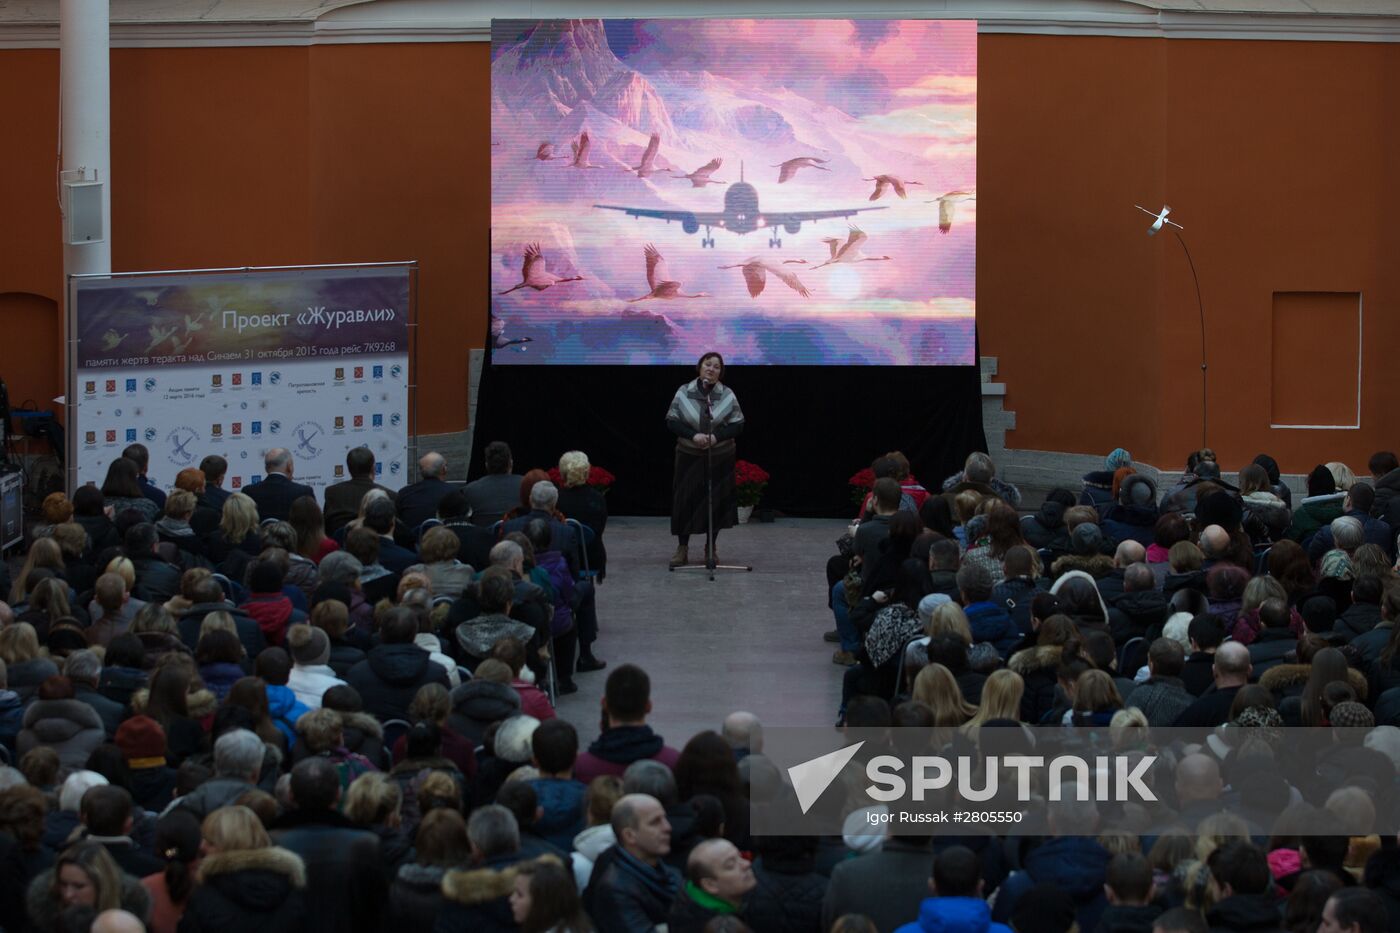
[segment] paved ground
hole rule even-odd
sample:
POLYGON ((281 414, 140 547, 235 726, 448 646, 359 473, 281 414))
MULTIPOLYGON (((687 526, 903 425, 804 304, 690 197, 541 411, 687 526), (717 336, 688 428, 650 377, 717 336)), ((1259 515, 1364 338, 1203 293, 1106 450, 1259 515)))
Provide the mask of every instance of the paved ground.
MULTIPOLYGON (((666 564, 675 546, 665 518, 610 518, 606 534, 610 575, 597 594, 601 635, 594 652, 610 664, 604 671, 576 676, 579 692, 560 699, 559 713, 577 727, 584 745, 598 735, 599 705, 607 673, 620 662, 639 663, 652 677, 653 726, 676 748, 697 731, 717 729, 728 711, 749 709, 770 725, 817 725, 834 723, 843 669, 830 663, 834 647, 820 636, 834 625, 825 597, 825 564, 846 524, 841 520, 785 519, 769 524, 749 524, 724 532, 719 539, 719 555, 724 562, 753 565, 753 572, 720 572, 712 583, 703 572, 669 572, 666 564)), ((702 538, 692 544, 692 557, 704 551, 702 538)))

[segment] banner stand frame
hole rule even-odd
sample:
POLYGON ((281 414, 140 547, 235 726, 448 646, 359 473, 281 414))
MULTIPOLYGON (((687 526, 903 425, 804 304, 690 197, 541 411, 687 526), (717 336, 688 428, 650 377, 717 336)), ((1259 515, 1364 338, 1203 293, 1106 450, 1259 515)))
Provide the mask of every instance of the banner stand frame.
POLYGON ((180 275, 208 275, 259 272, 406 268, 409 276, 409 295, 406 326, 409 333, 408 371, 407 378, 409 430, 407 434, 406 449, 412 468, 416 469, 418 442, 418 373, 417 307, 419 262, 414 260, 350 263, 225 267, 72 274, 66 275, 65 292, 66 305, 63 323, 66 330, 65 362, 64 431, 67 455, 64 465, 65 494, 71 499, 77 487, 77 403, 78 343, 76 289, 80 281, 180 275))

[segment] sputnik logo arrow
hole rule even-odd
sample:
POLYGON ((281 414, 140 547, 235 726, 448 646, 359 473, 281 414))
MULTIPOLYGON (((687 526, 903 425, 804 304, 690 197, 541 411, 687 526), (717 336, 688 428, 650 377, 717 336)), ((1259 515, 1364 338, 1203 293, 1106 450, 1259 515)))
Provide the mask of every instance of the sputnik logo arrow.
POLYGON ((790 767, 788 773, 802 812, 804 816, 865 743, 861 741, 855 744, 790 767))

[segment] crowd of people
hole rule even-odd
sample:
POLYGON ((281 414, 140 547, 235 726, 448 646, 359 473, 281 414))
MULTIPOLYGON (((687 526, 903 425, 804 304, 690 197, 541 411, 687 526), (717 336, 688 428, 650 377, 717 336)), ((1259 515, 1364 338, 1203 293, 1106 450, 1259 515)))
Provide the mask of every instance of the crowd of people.
POLYGON ((159 490, 139 444, 112 463, 104 483, 47 498, 22 561, 4 569, 0 623, 0 926, 9 931, 475 930, 574 933, 884 933, 894 931, 1379 933, 1400 928, 1400 847, 1391 831, 1339 835, 1331 828, 1356 823, 1393 827, 1400 751, 1400 590, 1393 551, 1400 522, 1400 462, 1378 453, 1366 484, 1339 463, 1316 469, 1297 505, 1266 456, 1226 483, 1210 450, 1193 453, 1183 482, 1163 492, 1119 449, 1076 490, 1054 490, 1032 513, 983 453, 934 491, 920 485, 899 453, 880 458, 857 524, 827 568, 843 684, 840 728, 915 728, 972 742, 1003 727, 1193 725, 1260 737, 1247 755, 1233 738, 1183 751, 1166 788, 1180 824, 1154 836, 1104 829, 1093 801, 1051 806, 1037 836, 913 836, 854 827, 827 835, 762 835, 751 829, 750 796, 776 787, 759 717, 744 711, 671 745, 650 726, 652 678, 635 664, 612 664, 603 690, 600 737, 586 745, 553 703, 598 670, 596 587, 606 576, 606 500, 587 485, 587 456, 564 453, 557 486, 543 470, 517 475, 506 444, 488 445, 485 475, 462 487, 447 482, 443 457, 424 455, 418 481, 397 491, 378 486, 370 450, 347 455, 348 480, 316 494, 298 482, 287 450, 268 451, 264 479, 237 492, 221 488, 227 464, 212 456, 159 490), (1279 789, 1268 756, 1288 755, 1287 726, 1364 730, 1315 783, 1279 789), (1264 794, 1284 796, 1283 817, 1259 826, 1264 794))

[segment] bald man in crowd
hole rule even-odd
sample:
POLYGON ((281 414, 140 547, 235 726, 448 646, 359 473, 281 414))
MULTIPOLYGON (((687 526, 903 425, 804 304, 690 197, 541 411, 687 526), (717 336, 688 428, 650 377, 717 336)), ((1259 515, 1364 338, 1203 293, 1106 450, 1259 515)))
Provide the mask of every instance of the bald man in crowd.
POLYGON ((1136 540, 1129 539, 1121 542, 1115 548, 1112 572, 1096 580, 1101 596, 1107 605, 1112 606, 1125 592, 1125 575, 1127 568, 1136 563, 1145 562, 1146 556, 1145 548, 1136 540))
POLYGON ((454 487, 446 481, 447 471, 447 460, 440 452, 429 452, 418 460, 419 479, 399 490, 397 496, 398 519, 401 525, 410 530, 418 528, 426 520, 437 517, 439 503, 454 487))
POLYGON ((731 841, 721 838, 704 840, 693 849, 687 861, 687 879, 682 893, 672 905, 667 922, 668 933, 702 933, 712 918, 740 913, 747 895, 757 884, 750 862, 731 841))
POLYGON ((293 481, 294 463, 292 453, 284 448, 272 448, 265 455, 265 469, 266 475, 262 481, 247 486, 242 490, 257 506, 260 520, 274 519, 287 520, 291 503, 302 496, 315 496, 311 487, 293 481))
POLYGON ((1235 695, 1248 683, 1252 668, 1248 647, 1232 641, 1223 643, 1215 652, 1213 666, 1214 689, 1207 691, 1181 714, 1173 724, 1176 727, 1192 727, 1211 728, 1229 721, 1231 708, 1235 695))

